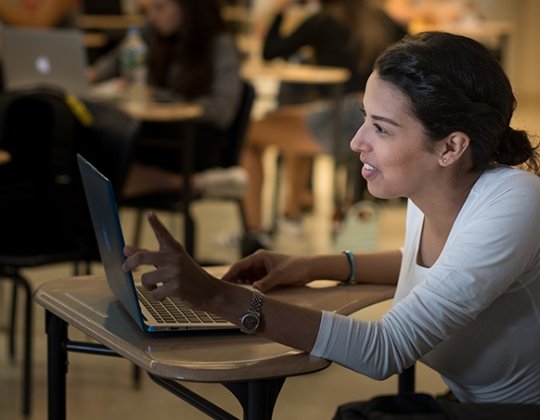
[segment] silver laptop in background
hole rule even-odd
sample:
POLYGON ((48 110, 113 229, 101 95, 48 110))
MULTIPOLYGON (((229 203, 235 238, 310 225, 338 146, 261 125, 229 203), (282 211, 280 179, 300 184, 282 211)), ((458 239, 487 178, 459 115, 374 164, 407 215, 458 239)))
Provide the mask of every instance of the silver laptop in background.
POLYGON ((234 324, 207 312, 193 310, 187 307, 178 299, 166 299, 162 301, 158 301, 152 298, 151 294, 140 285, 136 285, 131 272, 124 272, 121 267, 125 258, 123 252, 124 240, 111 182, 85 159, 81 155, 77 155, 78 163, 94 229, 101 257, 109 286, 122 305, 141 329, 148 332, 155 332, 189 330, 214 330, 239 329, 234 324))
POLYGON ((40 29, 18 28, 3 25, 1 34, 2 40, 2 64, 5 90, 9 91, 39 87, 48 87, 60 89, 84 97, 89 91, 89 83, 85 74, 85 70, 87 63, 86 51, 83 44, 82 32, 74 29, 40 29))

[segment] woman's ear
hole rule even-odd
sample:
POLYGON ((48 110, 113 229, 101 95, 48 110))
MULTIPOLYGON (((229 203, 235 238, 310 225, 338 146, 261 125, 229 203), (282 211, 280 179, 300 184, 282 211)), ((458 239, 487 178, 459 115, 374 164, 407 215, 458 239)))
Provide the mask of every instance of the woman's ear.
POLYGON ((442 147, 439 154, 439 164, 444 167, 449 166, 458 161, 464 154, 468 150, 470 142, 470 139, 468 135, 462 132, 452 132, 446 139, 442 141, 442 147))

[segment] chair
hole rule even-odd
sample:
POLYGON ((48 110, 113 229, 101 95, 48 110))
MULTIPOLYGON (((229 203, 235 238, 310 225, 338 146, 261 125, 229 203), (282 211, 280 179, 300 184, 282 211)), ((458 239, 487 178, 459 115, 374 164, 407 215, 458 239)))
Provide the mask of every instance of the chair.
POLYGON ((15 356, 15 335, 18 293, 18 289, 22 289, 25 295, 24 346, 23 365, 23 414, 29 417, 31 408, 32 290, 29 280, 22 274, 21 269, 55 263, 74 262, 76 275, 81 261, 86 263, 86 272, 90 272, 90 261, 99 260, 97 247, 75 158, 77 151, 97 161, 104 161, 103 153, 96 149, 90 130, 82 125, 66 103, 64 94, 58 91, 40 89, 3 94, 0 98, 0 148, 8 152, 12 160, 0 167, 0 280, 9 280, 13 284, 9 328, 9 354, 13 360, 15 356))
MULTIPOLYGON (((170 191, 151 193, 122 200, 121 207, 135 208, 137 212, 133 242, 136 247, 140 242, 144 211, 150 209, 173 212, 181 212, 193 223, 191 213, 185 209, 185 202, 184 191, 170 191)), ((227 133, 228 146, 224 154, 221 169, 231 169, 238 166, 239 159, 250 117, 255 97, 255 90, 251 84, 243 81, 243 91, 238 111, 227 133)), ((206 182, 205 188, 199 188, 195 185, 190 197, 191 200, 198 200, 211 197, 216 199, 231 200, 237 203, 244 231, 248 231, 241 194, 237 192, 230 192, 222 188, 214 188, 206 182)), ((194 238, 185 238, 185 244, 193 244, 191 248, 195 249, 194 238)), ((207 179, 214 178, 216 174, 209 173, 207 179)), ((194 231, 192 236, 196 236, 194 231)), ((200 174, 204 177, 204 173, 200 174)))

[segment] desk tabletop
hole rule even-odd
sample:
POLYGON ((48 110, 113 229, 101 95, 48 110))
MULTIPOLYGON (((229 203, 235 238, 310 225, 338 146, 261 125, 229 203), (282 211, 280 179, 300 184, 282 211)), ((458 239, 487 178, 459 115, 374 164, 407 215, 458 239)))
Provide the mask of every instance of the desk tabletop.
POLYGON ((141 121, 152 122, 178 122, 196 119, 201 117, 203 113, 202 107, 198 105, 187 103, 161 103, 150 101, 144 103, 130 102, 120 102, 119 107, 125 111, 133 117, 141 121))
POLYGON ((76 25, 83 29, 119 30, 123 30, 128 29, 133 26, 140 26, 144 23, 145 19, 144 15, 136 14, 102 15, 94 15, 84 14, 77 17, 76 25))
MULTIPOLYGON (((237 331, 200 333, 182 332, 156 337, 143 332, 132 320, 111 292, 104 276, 84 276, 67 278, 45 283, 35 292, 34 299, 42 306, 79 330, 153 374, 173 379, 197 382, 229 382, 253 380, 264 378, 296 376, 325 369, 331 362, 314 357, 295 349, 273 342, 262 337, 245 335, 237 331)), ((308 307, 333 311, 343 314, 349 314, 368 305, 391 298, 394 292, 394 287, 364 285, 339 287, 333 282, 314 282, 313 287, 286 288, 268 293, 273 297, 289 302, 308 307)))
POLYGON ((152 100, 151 87, 147 88, 145 93, 146 99, 139 101, 129 99, 129 95, 126 91, 124 82, 119 78, 117 78, 94 84, 91 88, 89 96, 90 99, 97 102, 107 102, 113 104, 127 113, 137 120, 145 122, 179 122, 196 119, 200 118, 203 114, 203 108, 199 105, 187 102, 159 102, 152 100))
POLYGON ((246 78, 252 80, 260 78, 269 78, 285 82, 311 84, 341 84, 347 82, 350 77, 350 72, 346 69, 338 67, 332 67, 311 65, 299 64, 277 61, 268 62, 259 60, 248 60, 242 67, 242 75, 246 78))
POLYGON ((85 47, 90 49, 95 48, 102 48, 107 44, 108 40, 107 36, 105 34, 97 32, 84 32, 83 35, 83 43, 85 47))
POLYGON ((465 23, 446 23, 430 24, 418 23, 411 25, 410 32, 413 33, 417 33, 425 31, 443 31, 457 34, 480 40, 491 37, 496 38, 511 35, 514 30, 514 25, 508 21, 493 21, 487 20, 485 21, 481 21, 465 23))

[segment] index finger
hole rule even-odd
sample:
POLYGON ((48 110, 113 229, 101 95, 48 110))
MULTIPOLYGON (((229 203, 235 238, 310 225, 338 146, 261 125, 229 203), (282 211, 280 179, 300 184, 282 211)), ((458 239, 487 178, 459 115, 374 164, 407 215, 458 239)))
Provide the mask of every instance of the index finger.
POLYGON ((158 242, 160 249, 169 248, 175 248, 184 249, 179 242, 175 240, 171 234, 160 221, 157 216, 154 212, 150 212, 147 216, 147 220, 151 226, 155 236, 158 242))

